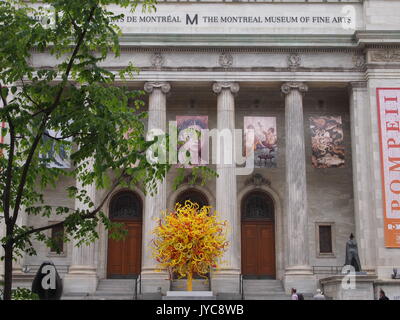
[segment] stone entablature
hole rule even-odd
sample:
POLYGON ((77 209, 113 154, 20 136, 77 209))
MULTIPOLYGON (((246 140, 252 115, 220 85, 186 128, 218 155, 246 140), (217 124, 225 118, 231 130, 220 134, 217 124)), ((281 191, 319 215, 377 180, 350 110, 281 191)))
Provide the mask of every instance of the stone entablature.
MULTIPOLYGON (((262 3, 278 3, 276 2, 285 3, 308 3, 306 4, 323 3, 362 3, 365 1, 363 0, 311 0, 313 1, 307 0, 201 0, 201 2, 208 3, 255 3, 253 2, 262 3)), ((168 2, 172 3, 187 2, 196 2, 199 0, 160 0, 157 2, 168 2)))
MULTIPOLYGON (((143 72, 149 70, 211 71, 236 71, 252 69, 252 71, 314 71, 348 71, 357 72, 364 69, 366 59, 362 50, 344 50, 291 49, 287 50, 283 49, 226 49, 200 48, 196 49, 174 48, 147 49, 139 48, 122 48, 120 59, 109 58, 101 65, 113 70, 125 67, 130 60, 143 72)), ((33 53, 32 62, 35 67, 51 67, 55 62, 55 57, 49 57, 46 53, 33 53)))

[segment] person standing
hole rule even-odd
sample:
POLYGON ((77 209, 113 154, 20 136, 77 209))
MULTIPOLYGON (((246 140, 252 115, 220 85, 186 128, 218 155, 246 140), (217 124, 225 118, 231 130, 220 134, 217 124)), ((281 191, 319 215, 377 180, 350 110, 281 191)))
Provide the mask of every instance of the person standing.
POLYGON ((321 290, 322 289, 318 289, 317 288, 316 293, 313 298, 315 300, 326 300, 326 299, 321 290))
POLYGON ((297 293, 297 290, 294 288, 292 288, 291 291, 291 300, 299 300, 297 293))
POLYGON ((390 300, 386 295, 384 291, 381 289, 380 288, 379 296, 380 294, 379 300, 390 300))

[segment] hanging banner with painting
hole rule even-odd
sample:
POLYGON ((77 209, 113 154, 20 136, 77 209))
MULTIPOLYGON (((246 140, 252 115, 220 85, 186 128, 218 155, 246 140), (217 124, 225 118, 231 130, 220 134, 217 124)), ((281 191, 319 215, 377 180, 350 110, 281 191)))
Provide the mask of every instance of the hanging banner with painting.
POLYGON ((377 94, 378 116, 380 136, 381 170, 382 174, 382 194, 384 214, 384 224, 385 246, 389 248, 400 248, 400 124, 399 126, 400 118, 399 112, 400 106, 400 88, 377 88, 377 94))
POLYGON ((40 155, 41 160, 44 162, 47 168, 53 168, 66 169, 71 168, 70 155, 70 144, 68 143, 72 141, 72 138, 65 139, 65 142, 57 139, 61 138, 61 133, 50 129, 45 131, 45 135, 43 135, 43 140, 45 144, 47 144, 48 148, 47 152, 40 155))
POLYGON ((196 166, 208 164, 208 136, 204 130, 208 130, 208 116, 176 116, 178 136, 177 143, 178 147, 178 167, 190 168, 196 166))
POLYGON ((277 142, 276 117, 244 117, 244 134, 245 140, 244 144, 246 148, 245 154, 248 158, 253 148, 254 154, 254 168, 273 168, 277 167, 277 142), (254 139, 249 139, 249 132, 251 129, 254 133, 254 139))
POLYGON ((312 164, 314 168, 342 168, 345 164, 345 153, 343 135, 342 120, 340 116, 313 116, 309 118, 310 122, 312 149, 312 164))

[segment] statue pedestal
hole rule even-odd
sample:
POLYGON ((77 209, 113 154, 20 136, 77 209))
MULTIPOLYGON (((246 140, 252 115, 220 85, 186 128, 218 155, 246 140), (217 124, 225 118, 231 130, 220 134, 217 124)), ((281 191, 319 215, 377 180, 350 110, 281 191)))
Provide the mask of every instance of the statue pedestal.
POLYGON ((371 275, 357 274, 352 276, 350 275, 336 275, 321 279, 320 280, 323 292, 325 296, 334 300, 374 300, 374 283, 378 277, 371 275))
POLYGON ((214 296, 212 291, 167 291, 167 292, 166 296, 163 296, 162 300, 216 300, 216 296, 215 295, 214 296))

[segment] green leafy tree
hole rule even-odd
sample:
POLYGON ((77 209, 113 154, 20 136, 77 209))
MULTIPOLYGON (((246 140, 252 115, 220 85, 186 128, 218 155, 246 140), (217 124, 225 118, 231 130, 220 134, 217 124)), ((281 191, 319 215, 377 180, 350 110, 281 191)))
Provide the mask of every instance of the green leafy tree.
POLYGON ((10 137, 0 147, 0 191, 1 197, 0 218, 4 219, 6 234, 1 240, 4 251, 4 299, 12 299, 12 259, 24 252, 30 255, 36 254, 31 240, 43 241, 49 246, 56 246, 44 231, 57 225, 64 225, 64 241, 77 240, 78 245, 91 242, 98 238, 96 228, 99 222, 115 232, 114 237, 124 236, 122 225, 111 223, 101 210, 106 200, 116 187, 142 185, 151 193, 158 180, 162 179, 170 166, 163 164, 152 164, 146 161, 146 151, 154 141, 146 141, 143 121, 147 114, 139 110, 143 104, 141 91, 134 91, 122 86, 112 85, 117 78, 124 80, 133 76, 137 70, 131 65, 115 73, 101 67, 100 63, 110 55, 120 56, 119 37, 121 32, 116 23, 123 16, 109 11, 108 4, 136 10, 138 5, 144 10, 154 10, 155 0, 51 0, 35 1, 7 0, 0 3, 0 93, 3 106, 0 110, 0 121, 7 124, 1 135, 10 137), (65 175, 80 181, 82 190, 73 185, 67 188, 69 197, 80 199, 89 209, 79 209, 60 206, 54 207, 45 204, 43 190, 56 184, 65 175), (44 216, 59 215, 63 220, 56 224, 37 227, 18 225, 16 220, 23 209, 27 214, 44 216), (53 159, 42 156, 52 152, 66 152, 70 154, 72 169, 65 170, 48 166, 53 159), (33 50, 45 53, 53 57, 56 62, 50 67, 35 69, 30 61, 33 50), (98 203, 94 204, 83 187, 94 183, 97 189, 106 189, 105 195, 98 203), (50 18, 43 19, 48 14, 50 18))

